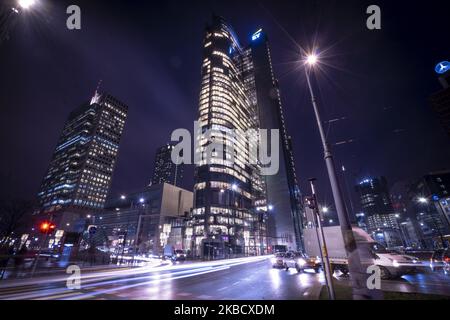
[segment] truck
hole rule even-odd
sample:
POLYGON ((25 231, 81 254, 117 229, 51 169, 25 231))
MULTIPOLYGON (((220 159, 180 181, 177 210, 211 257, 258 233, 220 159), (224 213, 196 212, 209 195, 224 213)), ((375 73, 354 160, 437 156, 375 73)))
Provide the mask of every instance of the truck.
MULTIPOLYGON (((381 278, 385 280, 390 279, 414 272, 417 267, 420 266, 420 261, 415 257, 388 250, 382 245, 373 240, 363 229, 354 226, 352 229, 357 245, 362 265, 366 267, 373 265, 380 267, 381 278)), ((344 274, 348 274, 349 270, 348 265, 348 261, 343 238, 340 226, 332 226, 323 228, 331 269, 333 272, 338 270, 344 274)), ((316 229, 307 227, 304 231, 304 241, 305 253, 310 257, 315 257, 319 260, 321 256, 316 229)))

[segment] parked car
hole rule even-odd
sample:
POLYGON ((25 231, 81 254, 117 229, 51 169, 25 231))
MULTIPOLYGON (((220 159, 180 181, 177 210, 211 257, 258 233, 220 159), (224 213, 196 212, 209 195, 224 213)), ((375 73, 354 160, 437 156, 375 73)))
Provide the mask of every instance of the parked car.
POLYGON ((447 274, 449 273, 450 269, 450 249, 446 248, 447 249, 438 249, 434 251, 430 259, 430 266, 433 272, 434 271, 438 271, 442 270, 447 274))
POLYGON ((284 258, 284 265, 287 271, 290 268, 295 268, 298 272, 302 272, 306 269, 313 269, 316 273, 320 272, 321 264, 320 258, 316 257, 310 257, 305 254, 298 252, 288 252, 284 258))

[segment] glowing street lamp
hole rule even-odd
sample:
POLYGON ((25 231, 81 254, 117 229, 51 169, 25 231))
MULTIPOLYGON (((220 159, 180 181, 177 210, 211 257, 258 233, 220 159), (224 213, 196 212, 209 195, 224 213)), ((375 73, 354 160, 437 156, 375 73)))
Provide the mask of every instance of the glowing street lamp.
POLYGON ((344 203, 342 191, 340 187, 331 149, 328 143, 316 99, 311 82, 310 74, 314 72, 315 67, 319 62, 319 56, 312 53, 303 58, 305 66, 305 75, 315 116, 321 139, 324 157, 330 182, 336 210, 348 258, 348 265, 351 277, 352 286, 354 287, 353 294, 354 298, 361 299, 370 294, 360 285, 365 282, 365 278, 360 257, 353 234, 351 223, 344 203))
POLYGON ((419 197, 418 200, 418 202, 424 204, 428 203, 428 199, 424 197, 419 197))
POLYGON ((18 3, 18 4, 21 8, 26 10, 27 9, 31 8, 32 6, 36 4, 36 0, 19 0, 18 3))
POLYGON ((318 61, 318 57, 315 54, 311 54, 306 57, 306 63, 310 65, 311 66, 315 65, 318 61))
POLYGON ((328 207, 322 207, 322 211, 323 213, 327 213, 329 211, 328 207))

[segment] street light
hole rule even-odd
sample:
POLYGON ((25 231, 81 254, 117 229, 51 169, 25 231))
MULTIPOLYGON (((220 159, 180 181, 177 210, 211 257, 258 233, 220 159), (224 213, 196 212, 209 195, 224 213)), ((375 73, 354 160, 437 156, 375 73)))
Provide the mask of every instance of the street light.
POLYGON ((18 2, 19 6, 23 9, 28 9, 34 5, 36 4, 36 0, 19 0, 18 2))
POLYGON ((328 207, 322 207, 322 211, 323 213, 327 213, 329 211, 328 207))
POLYGON ((425 204, 428 203, 428 199, 424 197, 419 197, 418 199, 419 203, 425 204))
POLYGON ((363 270, 360 258, 349 217, 343 200, 342 193, 338 180, 331 149, 327 141, 315 95, 311 84, 310 75, 313 71, 315 66, 319 61, 318 55, 314 54, 308 54, 305 60, 305 73, 308 87, 321 139, 326 165, 331 186, 336 209, 344 241, 345 248, 348 258, 348 265, 352 283, 353 291, 353 295, 355 299, 364 299, 371 294, 364 286, 367 277, 363 270))

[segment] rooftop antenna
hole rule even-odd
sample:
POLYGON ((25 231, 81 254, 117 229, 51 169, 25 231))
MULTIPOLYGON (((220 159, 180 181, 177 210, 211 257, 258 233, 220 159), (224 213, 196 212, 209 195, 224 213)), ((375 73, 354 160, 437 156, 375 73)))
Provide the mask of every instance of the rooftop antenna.
POLYGON ((101 95, 100 95, 99 91, 101 86, 102 80, 99 80, 99 81, 96 88, 94 95, 91 99, 91 103, 90 103, 91 105, 97 103, 98 103, 99 100, 101 95))

